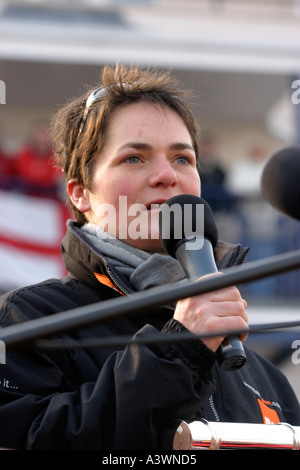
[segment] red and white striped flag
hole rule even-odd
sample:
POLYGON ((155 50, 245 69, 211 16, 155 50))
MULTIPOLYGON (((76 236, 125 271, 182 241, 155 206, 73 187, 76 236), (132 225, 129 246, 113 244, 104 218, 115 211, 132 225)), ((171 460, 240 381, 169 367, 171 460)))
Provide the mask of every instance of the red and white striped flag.
POLYGON ((0 191, 0 291, 6 291, 14 288, 32 284, 51 278, 59 278, 66 274, 65 268, 60 253, 60 244, 66 230, 66 221, 71 215, 62 202, 50 199, 34 197, 23 194, 6 191, 0 191))

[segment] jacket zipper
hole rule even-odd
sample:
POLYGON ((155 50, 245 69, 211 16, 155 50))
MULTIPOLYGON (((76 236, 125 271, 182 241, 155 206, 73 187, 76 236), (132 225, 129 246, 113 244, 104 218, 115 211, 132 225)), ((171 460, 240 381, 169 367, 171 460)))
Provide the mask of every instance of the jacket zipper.
POLYGON ((216 421, 219 422, 220 420, 220 418, 217 410, 213 400, 213 396, 210 396, 209 399, 209 404, 211 408, 213 414, 216 421))
POLYGON ((120 285, 120 284, 116 279, 109 268, 107 268, 107 272, 109 275, 111 279, 118 289, 124 293, 124 294, 129 295, 130 295, 130 292, 127 291, 124 287, 125 286, 120 285))

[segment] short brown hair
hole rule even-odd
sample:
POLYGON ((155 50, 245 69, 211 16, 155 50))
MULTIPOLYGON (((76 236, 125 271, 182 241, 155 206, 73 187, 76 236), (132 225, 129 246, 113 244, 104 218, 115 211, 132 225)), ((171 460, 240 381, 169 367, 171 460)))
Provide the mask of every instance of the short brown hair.
MULTIPOLYGON (((86 101, 94 88, 78 98, 70 101, 57 113, 51 125, 50 134, 54 147, 54 159, 55 165, 61 168, 65 175, 66 182, 74 178, 86 188, 91 189, 94 164, 105 144, 107 133, 108 121, 111 115, 119 106, 136 102, 147 102, 151 104, 170 107, 177 112, 184 122, 191 136, 197 159, 199 155, 199 145, 197 124, 187 100, 192 96, 188 91, 182 89, 176 79, 170 75, 170 71, 162 71, 143 69, 138 66, 127 67, 118 64, 114 66, 105 66, 102 71, 101 82, 102 90, 101 97, 94 100, 89 109, 86 108, 86 101)), ((82 224, 86 223, 85 215, 75 208, 68 197, 68 202, 77 221, 82 224)))

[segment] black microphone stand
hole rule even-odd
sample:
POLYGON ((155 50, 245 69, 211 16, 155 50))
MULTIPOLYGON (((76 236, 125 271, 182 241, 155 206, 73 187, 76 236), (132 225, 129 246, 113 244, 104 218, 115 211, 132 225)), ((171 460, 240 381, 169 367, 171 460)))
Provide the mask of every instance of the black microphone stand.
POLYGON ((183 298, 195 296, 234 285, 249 282, 300 268, 300 249, 290 252, 247 263, 241 266, 225 269, 222 274, 199 280, 192 278, 186 281, 181 281, 170 286, 157 287, 127 296, 101 302, 32 320, 0 329, 0 340, 5 343, 6 348, 11 348, 64 332, 101 322, 119 319, 127 315, 134 315, 158 306, 169 304, 183 298))

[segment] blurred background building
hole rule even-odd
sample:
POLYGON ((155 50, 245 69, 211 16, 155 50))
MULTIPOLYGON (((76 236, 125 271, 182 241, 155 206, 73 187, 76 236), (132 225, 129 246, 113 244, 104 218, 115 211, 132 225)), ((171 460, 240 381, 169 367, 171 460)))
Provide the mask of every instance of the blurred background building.
MULTIPOLYGON (((300 248, 300 223, 278 213, 262 198, 259 186, 260 175, 267 158, 283 147, 300 144, 300 105, 292 103, 292 83, 300 77, 300 0, 51 0, 0 0, 0 80, 5 83, 5 104, 0 104, 0 291, 62 275, 63 269, 59 253, 59 246, 68 213, 65 209, 60 176, 51 170, 47 162, 51 154, 44 133, 53 114, 69 99, 85 91, 87 85, 98 83, 101 68, 104 64, 117 62, 171 69, 185 86, 194 90, 194 108, 202 127, 202 183, 203 195, 214 209, 221 238, 251 246, 249 261, 300 248)), ((240 287, 254 312, 252 317, 261 320, 267 315, 272 321, 287 315, 299 316, 300 286, 300 271, 296 271, 240 287)), ((286 344, 291 345, 290 338, 282 349, 272 353, 273 357, 286 354, 286 344)))

